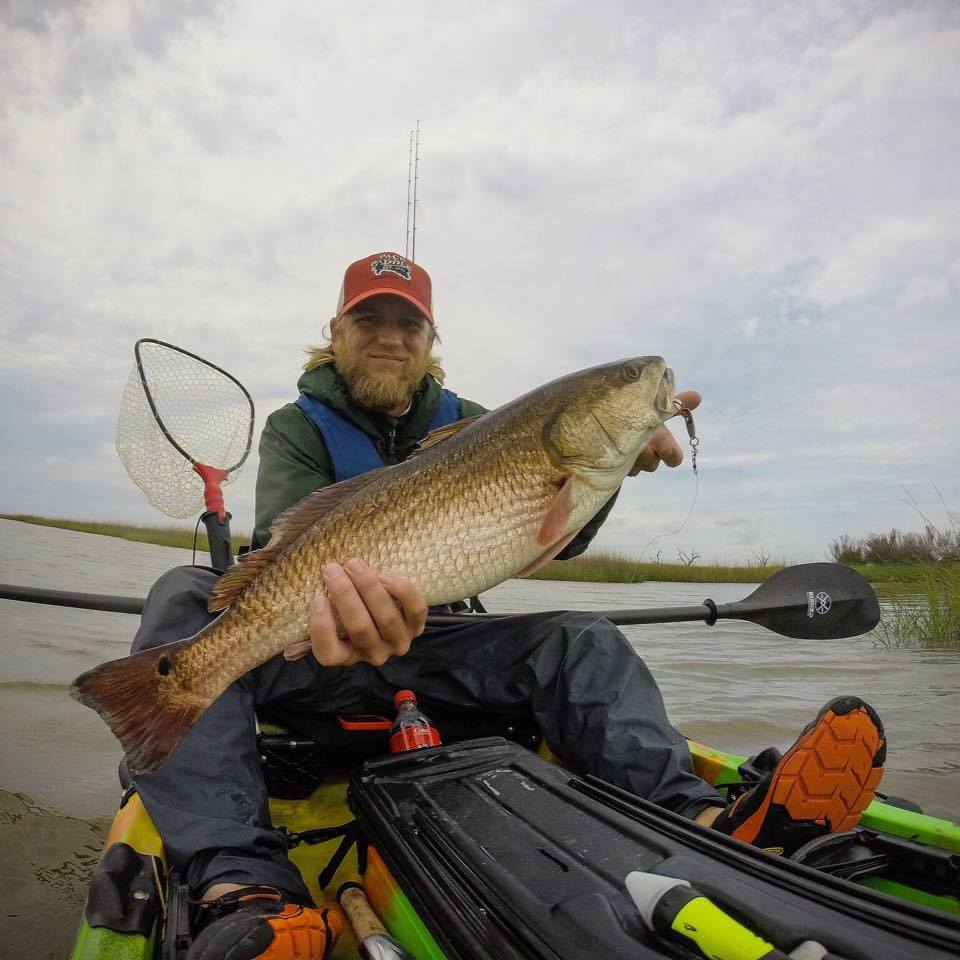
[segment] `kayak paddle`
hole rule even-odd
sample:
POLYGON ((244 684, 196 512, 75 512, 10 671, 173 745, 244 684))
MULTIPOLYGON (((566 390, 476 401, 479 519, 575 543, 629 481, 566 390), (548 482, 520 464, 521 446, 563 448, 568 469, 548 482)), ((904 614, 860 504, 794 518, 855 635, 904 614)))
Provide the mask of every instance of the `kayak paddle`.
MULTIPOLYGON (((866 634, 878 624, 880 617, 879 603, 871 586, 859 572, 843 565, 823 562, 790 566, 774 574, 743 600, 730 603, 717 603, 709 599, 698 605, 642 609, 601 610, 595 614, 619 625, 657 624, 702 621, 711 626, 721 619, 747 620, 781 635, 798 639, 836 639, 866 634)), ((145 601, 141 598, 88 594, 0 584, 0 599, 11 599, 116 612, 141 613, 145 601)), ((509 613, 480 614, 435 614, 427 617, 428 625, 442 625, 467 623, 518 615, 509 613)))
MULTIPOLYGON (((619 609, 595 612, 599 616, 619 625, 637 625, 702 621, 711 626, 723 618, 750 621, 781 635, 798 639, 836 639, 866 634, 880 622, 880 608, 876 595, 868 581, 856 570, 840 564, 822 562, 790 566, 775 573, 744 600, 731 603, 717 603, 709 598, 699 605, 643 609, 619 609)), ((480 619, 500 618, 511 614, 452 614, 428 616, 428 624, 470 623, 480 619)))

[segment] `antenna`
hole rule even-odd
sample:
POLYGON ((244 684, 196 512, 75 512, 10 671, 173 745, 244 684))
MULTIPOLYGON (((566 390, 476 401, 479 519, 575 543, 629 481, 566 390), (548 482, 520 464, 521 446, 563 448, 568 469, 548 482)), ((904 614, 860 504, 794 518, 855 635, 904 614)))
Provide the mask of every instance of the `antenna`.
POLYGON ((411 190, 413 163, 414 141, 414 131, 410 130, 410 136, 408 154, 408 179, 407 192, 406 225, 405 258, 409 259, 410 234, 411 198, 411 190))
POLYGON ((414 166, 413 189, 413 214, 412 245, 410 258, 411 262, 415 262, 416 235, 417 194, 418 172, 420 137, 420 121, 417 120, 415 135, 415 153, 414 166))

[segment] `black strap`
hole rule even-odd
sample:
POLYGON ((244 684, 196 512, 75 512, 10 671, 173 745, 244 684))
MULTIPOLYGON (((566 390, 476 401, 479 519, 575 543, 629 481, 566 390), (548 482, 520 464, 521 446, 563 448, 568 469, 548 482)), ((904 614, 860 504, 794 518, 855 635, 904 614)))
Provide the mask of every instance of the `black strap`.
POLYGON ((278 830, 285 836, 289 849, 302 843, 313 845, 326 842, 337 837, 345 836, 358 824, 355 819, 341 825, 307 830, 300 832, 292 832, 282 826, 278 830))
POLYGON ((200 902, 196 927, 198 932, 215 920, 227 914, 232 913, 244 905, 253 901, 265 901, 275 906, 284 902, 284 896, 276 887, 259 885, 251 885, 230 892, 216 899, 200 902))
POLYGON ((363 866, 365 870, 366 860, 366 842, 361 840, 363 836, 361 828, 358 822, 354 821, 348 828, 336 850, 331 857, 327 864, 318 876, 318 886, 322 891, 328 886, 353 845, 358 844, 358 865, 363 859, 363 866))
POLYGON ((318 877, 318 886, 322 890, 328 886, 352 847, 357 844, 358 871, 361 875, 366 871, 368 842, 357 820, 353 820, 342 825, 308 830, 297 833, 291 832, 281 827, 281 831, 286 838, 290 848, 300 843, 315 844, 326 842, 337 837, 343 838, 318 877))

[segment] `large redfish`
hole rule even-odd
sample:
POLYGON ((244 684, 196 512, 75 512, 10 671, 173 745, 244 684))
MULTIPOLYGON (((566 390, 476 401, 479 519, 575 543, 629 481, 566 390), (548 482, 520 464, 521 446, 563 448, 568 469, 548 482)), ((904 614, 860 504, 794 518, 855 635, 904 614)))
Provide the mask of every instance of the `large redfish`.
POLYGON ((248 554, 217 582, 209 609, 227 611, 195 636, 101 665, 75 680, 73 696, 99 712, 123 745, 131 772, 143 773, 160 765, 195 721, 231 682, 288 647, 303 652, 311 601, 324 588, 321 571, 326 563, 360 557, 373 569, 407 577, 420 585, 429 604, 441 604, 482 592, 511 577, 526 576, 558 554, 616 490, 657 427, 674 413, 672 373, 660 357, 643 357, 599 366, 558 379, 488 414, 434 432, 411 459, 320 490, 278 517, 268 546, 248 554))

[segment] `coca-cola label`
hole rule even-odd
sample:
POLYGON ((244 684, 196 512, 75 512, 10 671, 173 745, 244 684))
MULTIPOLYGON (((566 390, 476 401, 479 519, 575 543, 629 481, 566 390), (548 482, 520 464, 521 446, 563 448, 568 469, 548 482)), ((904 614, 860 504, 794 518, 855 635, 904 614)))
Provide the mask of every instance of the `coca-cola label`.
POLYGON ((440 745, 441 741, 437 730, 431 726, 422 724, 402 728, 392 735, 390 739, 390 751, 396 753, 416 749, 440 745))

